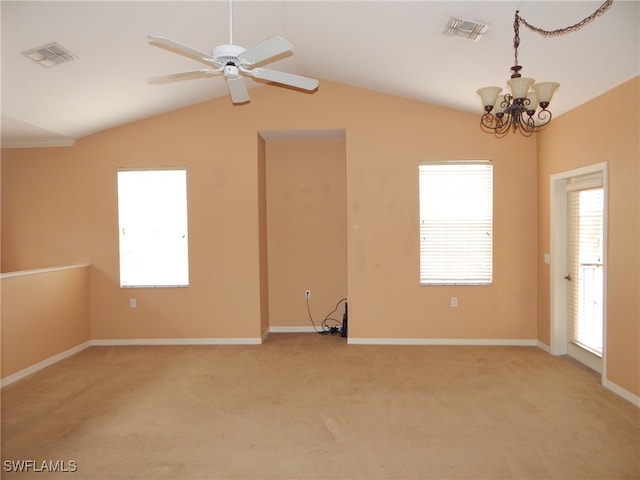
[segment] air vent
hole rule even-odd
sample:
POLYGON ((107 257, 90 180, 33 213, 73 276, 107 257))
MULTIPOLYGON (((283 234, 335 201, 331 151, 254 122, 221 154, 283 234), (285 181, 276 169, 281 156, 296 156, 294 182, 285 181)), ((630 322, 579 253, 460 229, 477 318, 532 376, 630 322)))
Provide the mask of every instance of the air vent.
POLYGON ((468 20, 451 17, 450 18, 443 32, 444 35, 458 37, 470 40, 476 42, 478 42, 483 35, 488 29, 487 25, 472 20, 468 20))
POLYGON ((44 67, 48 68, 57 65, 71 61, 77 57, 73 54, 56 43, 51 43, 37 48, 22 52, 23 55, 44 67))

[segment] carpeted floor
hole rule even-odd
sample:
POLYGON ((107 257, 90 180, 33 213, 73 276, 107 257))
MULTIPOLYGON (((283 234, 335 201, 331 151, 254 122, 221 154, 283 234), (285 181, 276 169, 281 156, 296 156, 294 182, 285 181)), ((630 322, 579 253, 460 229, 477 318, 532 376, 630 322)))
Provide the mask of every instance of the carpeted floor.
POLYGON ((640 479, 640 410, 599 385, 599 376, 566 358, 553 357, 534 347, 347 346, 343 337, 312 334, 271 334, 262 346, 93 347, 7 387, 2 390, 2 479, 17 479, 283 479, 640 479), (18 460, 35 460, 28 472, 15 472, 18 460), (45 470, 76 470, 54 473, 45 470))

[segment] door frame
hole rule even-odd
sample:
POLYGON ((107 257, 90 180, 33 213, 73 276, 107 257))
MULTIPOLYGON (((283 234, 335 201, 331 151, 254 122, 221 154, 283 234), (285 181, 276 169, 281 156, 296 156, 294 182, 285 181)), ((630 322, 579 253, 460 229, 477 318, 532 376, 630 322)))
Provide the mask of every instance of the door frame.
POLYGON ((589 174, 601 173, 604 198, 603 223, 605 227, 603 233, 603 344, 602 367, 602 384, 606 380, 607 334, 607 272, 608 268, 607 255, 608 178, 607 161, 559 173, 550 175, 550 314, 550 353, 554 355, 564 355, 568 353, 567 340, 567 281, 563 278, 567 273, 567 196, 565 186, 569 178, 589 174))

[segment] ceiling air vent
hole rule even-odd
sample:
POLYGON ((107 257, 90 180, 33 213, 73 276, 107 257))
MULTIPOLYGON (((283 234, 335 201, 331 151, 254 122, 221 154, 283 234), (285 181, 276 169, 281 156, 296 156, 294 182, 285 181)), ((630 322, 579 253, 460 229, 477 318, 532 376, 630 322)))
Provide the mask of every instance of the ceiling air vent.
POLYGON ((22 54, 39 64, 47 68, 71 61, 77 57, 73 54, 56 43, 51 43, 40 47, 23 52, 22 54))
POLYGON ((487 25, 475 21, 456 18, 451 16, 443 32, 444 35, 458 37, 470 40, 476 42, 478 42, 482 36, 488 29, 487 25))

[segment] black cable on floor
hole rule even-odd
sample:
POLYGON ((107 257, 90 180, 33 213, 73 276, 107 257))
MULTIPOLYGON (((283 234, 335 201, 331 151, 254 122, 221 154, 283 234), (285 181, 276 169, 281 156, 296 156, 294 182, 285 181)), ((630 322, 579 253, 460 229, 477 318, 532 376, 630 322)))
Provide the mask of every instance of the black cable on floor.
POLYGON ((310 310, 309 298, 306 298, 307 308, 308 315, 312 325, 316 333, 323 334, 336 334, 341 333, 342 326, 343 326, 342 322, 330 316, 337 311, 341 303, 346 301, 348 299, 345 297, 338 301, 334 309, 326 315, 321 324, 321 330, 318 330, 318 328, 313 320, 310 310), (335 322, 335 325, 329 325, 329 322, 335 322))

